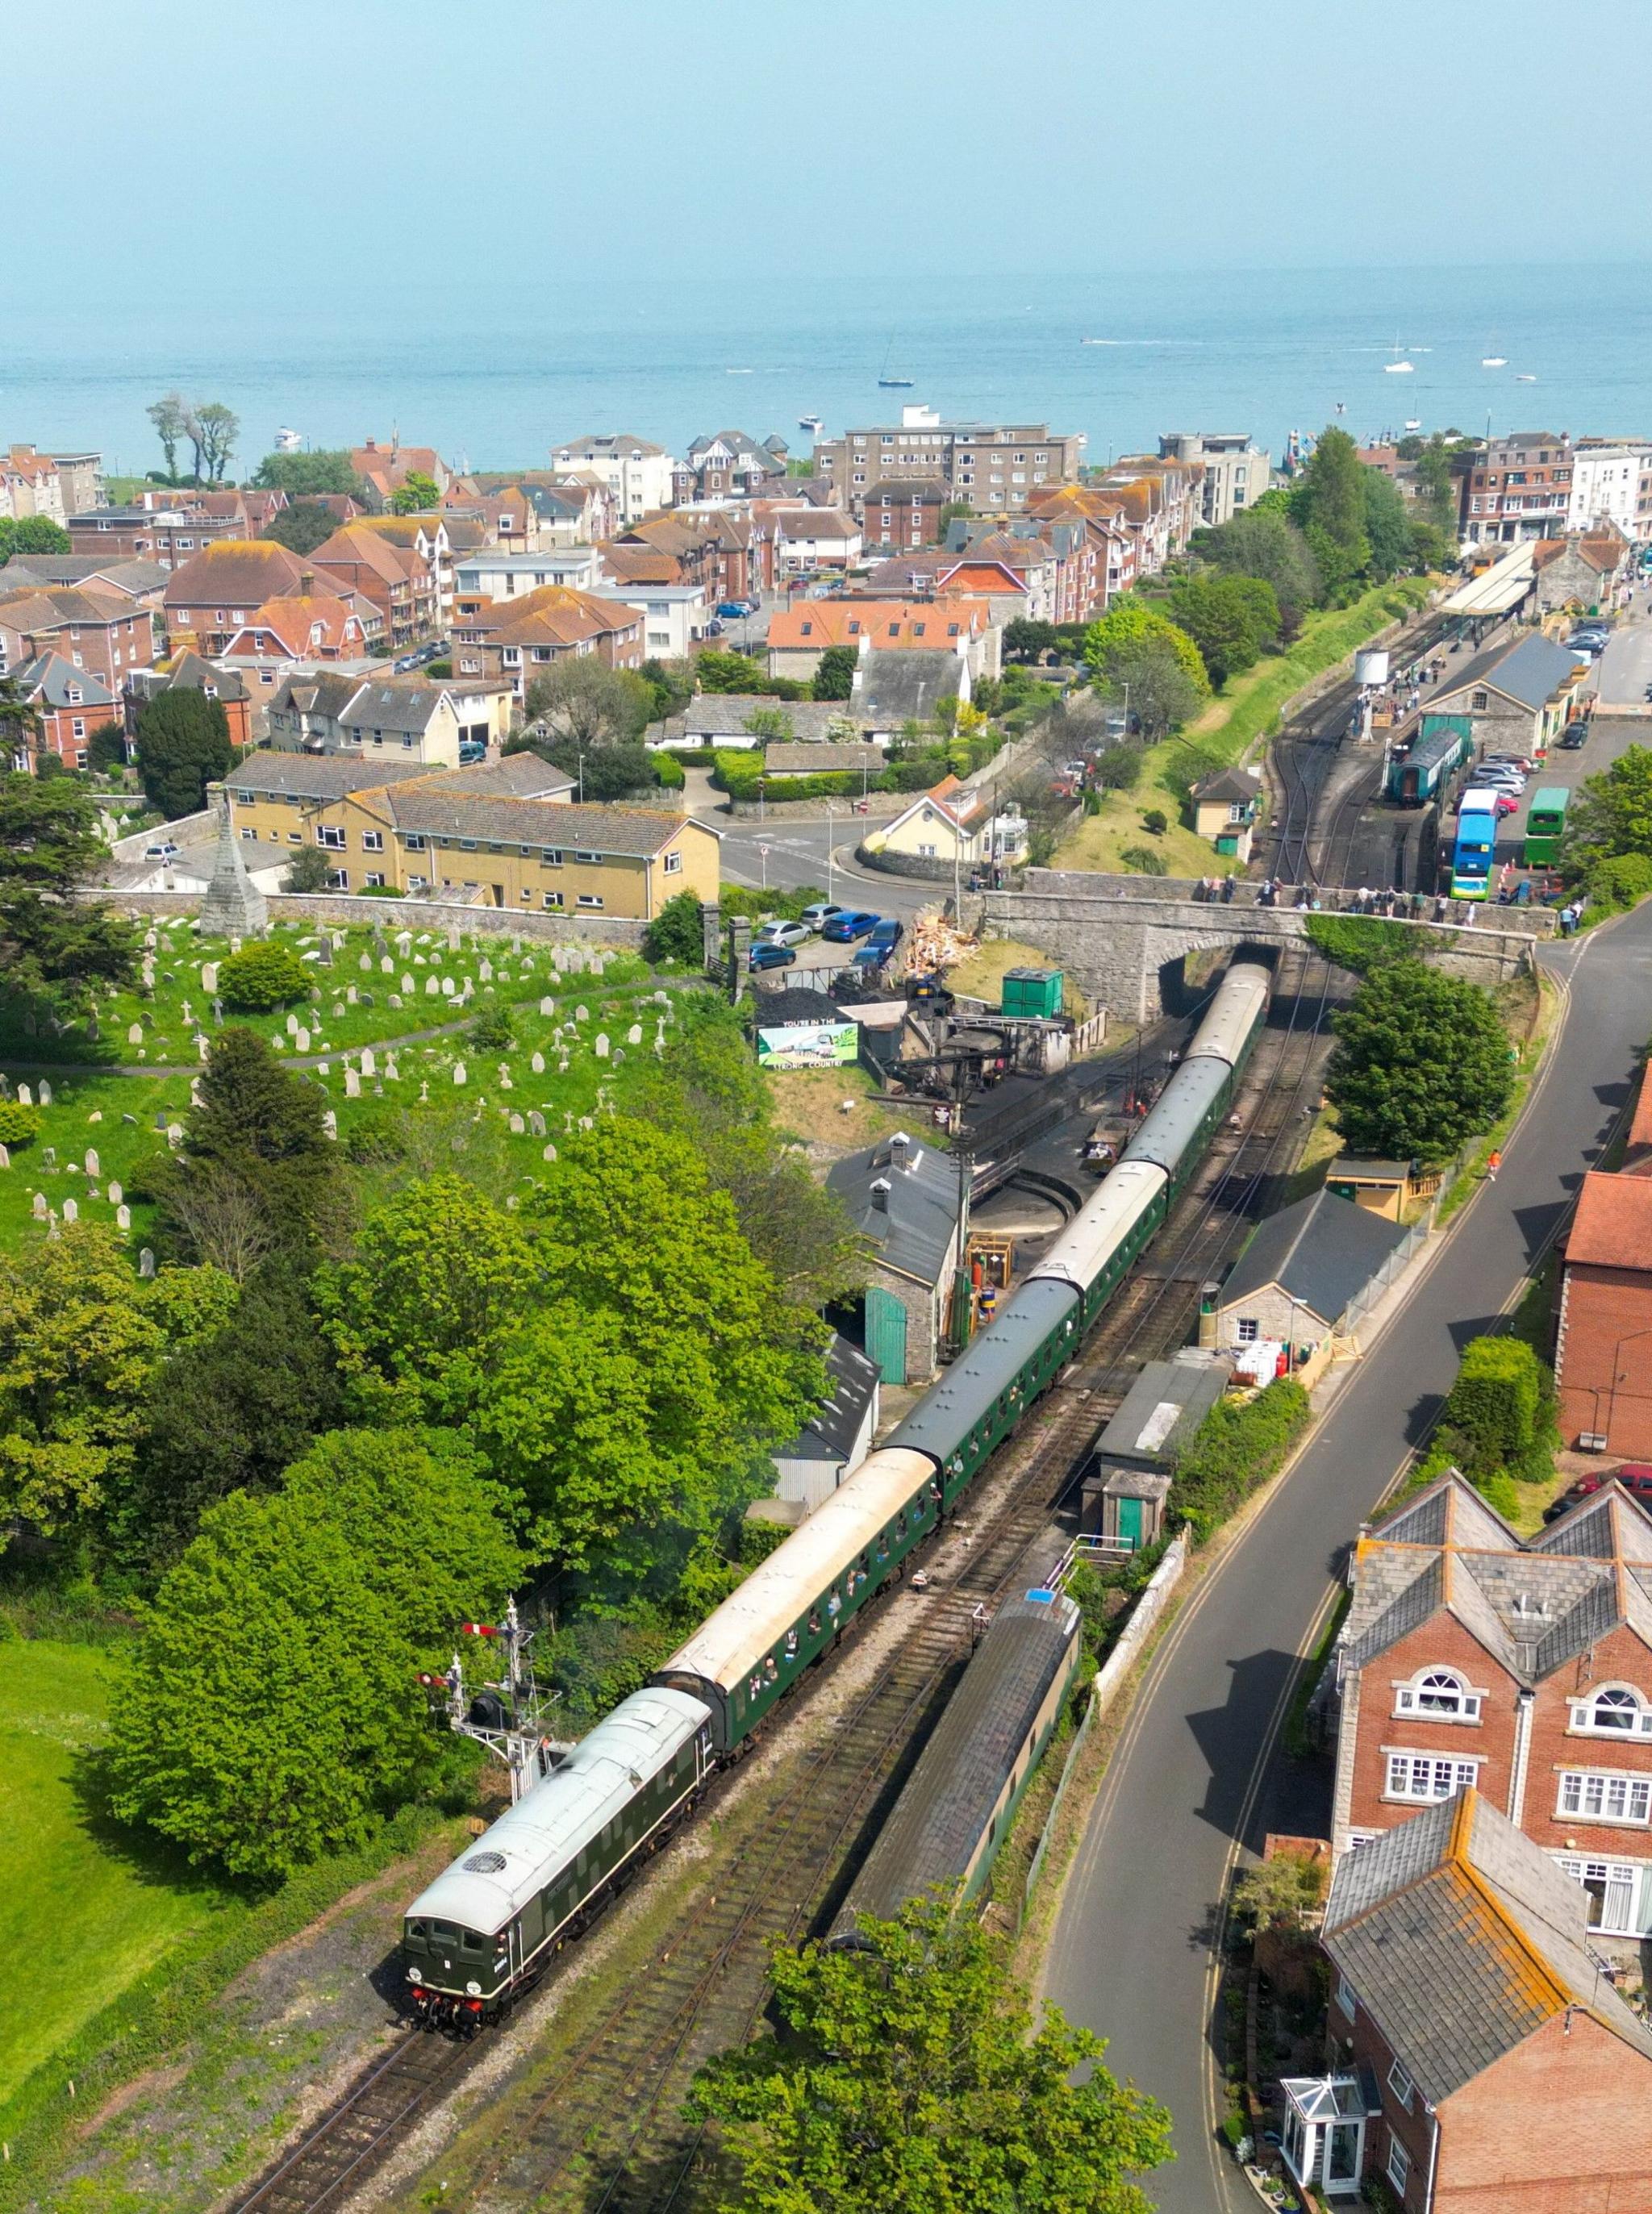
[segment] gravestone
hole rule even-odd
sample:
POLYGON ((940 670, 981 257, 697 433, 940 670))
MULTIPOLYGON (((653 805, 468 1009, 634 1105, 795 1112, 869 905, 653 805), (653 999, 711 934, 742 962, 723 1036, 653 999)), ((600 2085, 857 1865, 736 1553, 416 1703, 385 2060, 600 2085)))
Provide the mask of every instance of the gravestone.
POLYGON ((409 973, 404 973, 401 979, 401 988, 402 995, 412 996, 417 992, 417 981, 409 973))
POLYGON ((293 1034, 295 1049, 299 1055, 308 1055, 310 1049, 311 1040, 309 1030, 301 1025, 293 1034))
POLYGON ((558 1158, 557 1150, 554 1143, 547 1143, 542 1150, 542 1159, 548 1162, 554 1162, 558 1158))
POLYGON ((400 1070, 394 1053, 387 1053, 384 1071, 384 1077, 389 1080, 400 1080, 400 1070))
POLYGON ((343 1002, 335 1000, 331 1010, 331 1018, 335 1021, 341 1021, 345 1015, 345 1006, 343 1002))
POLYGON ((539 1011, 541 1017, 547 1018, 554 1017, 555 1010, 555 1001, 551 996, 541 997, 539 1005, 539 1011))
POLYGON ((64 1223, 73 1223, 78 1220, 78 1205, 76 1199, 71 1196, 64 1199, 63 1202, 62 1214, 64 1223))
POLYGON ((393 1011, 401 1011, 403 1005, 403 1001, 401 994, 396 992, 392 992, 389 996, 389 1005, 393 1011))
POLYGON ((145 1247, 140 1250, 139 1259, 139 1274, 141 1279, 152 1279, 156 1272, 155 1257, 151 1249, 145 1247))
POLYGON ((204 992, 209 995, 217 993, 218 976, 218 963, 215 961, 209 961, 203 963, 200 974, 201 987, 204 992))
POLYGON ((198 1033, 195 1041, 199 1060, 204 1064, 209 1060, 211 1050, 210 1042, 205 1033, 198 1033))
POLYGON ((117 1206, 120 1205, 124 1199, 124 1187, 119 1180, 112 1178, 107 1185, 107 1196, 111 1203, 117 1206))
POLYGON ((370 1047, 363 1048, 360 1056, 361 1074, 370 1079, 376 1074, 376 1061, 374 1049, 370 1047))
POLYGON ((88 1148, 84 1156, 85 1171, 89 1177, 97 1177, 101 1173, 100 1155, 95 1148, 88 1148))
POLYGON ((388 976, 395 974, 395 964, 391 956, 387 953, 381 957, 379 966, 381 973, 388 976))
POLYGON ((285 1027, 288 1037, 296 1037, 300 1027, 299 1019, 297 1014, 291 1012, 286 1015, 285 1027))
POLYGON ((542 1113, 537 1110, 529 1110, 527 1119, 528 1128, 531 1133, 537 1137, 543 1138, 546 1132, 545 1118, 542 1113))
POLYGON ((33 1213, 34 1220, 40 1220, 46 1219, 49 1211, 48 1205, 45 1194, 41 1191, 36 1191, 34 1196, 33 1203, 33 1213))
POLYGON ((509 1118, 509 1128, 513 1135, 524 1135, 527 1126, 524 1117, 518 1112, 512 1112, 509 1118))
POLYGON ((324 939, 317 948, 316 957, 319 965, 330 967, 333 965, 333 953, 331 942, 324 939))
POLYGON ((425 993, 426 996, 434 997, 440 995, 441 982, 434 974, 426 976, 425 982, 425 993))
POLYGON ((641 1043, 643 1039, 643 1031, 640 1024, 633 1024, 629 1029, 627 1035, 627 1041, 628 1044, 634 1046, 641 1043))
POLYGON ((484 958, 479 965, 478 978, 483 983, 491 983, 493 980, 493 971, 491 963, 484 958))
POLYGON ((448 950, 456 953, 461 950, 462 940, 460 930, 456 927, 450 926, 448 930, 446 940, 448 950))
POLYGON ((18 1104, 27 1106, 33 1104, 33 1095, 31 1088, 27 1081, 20 1081, 17 1086, 16 1093, 18 1104))
POLYGON ((353 1098, 360 1097, 361 1088, 360 1077, 354 1068, 346 1068, 345 1074, 345 1083, 346 1097, 353 1098))
POLYGON ((373 965, 372 955, 364 951, 359 956, 358 964, 359 971, 370 974, 373 965))
POLYGON ((346 1006, 355 1006, 359 1004, 358 996, 358 990, 356 986, 352 985, 346 989, 346 1006))
POLYGON ((453 995, 456 988, 452 976, 445 976, 440 979, 440 991, 443 997, 450 999, 453 995))
POLYGON ((329 1108, 323 1112, 322 1122, 324 1135, 330 1139, 337 1141, 337 1121, 336 1111, 329 1108))
POLYGON ((3 1143, 0 1143, 0 1171, 9 1170, 11 1165, 9 1150, 3 1143))
POLYGON ((395 943, 397 952, 404 961, 410 957, 413 937, 410 932, 404 931, 395 934, 395 943))
POLYGON ((199 1107, 202 1104, 201 1090, 201 1079, 198 1077, 192 1077, 190 1084, 190 1100, 192 1107, 199 1107))
POLYGON ((212 1002, 212 1015, 215 1024, 222 1026, 223 1020, 223 1005, 222 998, 214 996, 212 1002))
POLYGON ((595 1038, 594 1048, 596 1056, 600 1059, 607 1059, 610 1052, 609 1040, 606 1033, 599 1032, 595 1038))
POLYGON ((181 1145, 185 1135, 183 1126, 176 1122, 168 1122, 165 1133, 169 1146, 174 1148, 181 1145))
POLYGON ((545 1061, 543 1054, 536 1049, 531 1056, 531 1070, 535 1074, 543 1074, 545 1067, 545 1061))
POLYGON ((574 1012, 574 1019, 576 1023, 583 1023, 590 1020, 590 1010, 586 1006, 581 1004, 576 1006, 574 1012))
POLYGON ((117 1228, 123 1232, 129 1231, 131 1226, 131 1210, 128 1205, 122 1203, 116 1207, 116 1220, 117 1228))
POLYGON ((49 1079, 42 1079, 39 1083, 37 1093, 38 1104, 44 1108, 52 1104, 52 1091, 49 1079))
POLYGON ((467 1083, 467 1073, 465 1064, 462 1060, 455 1063, 452 1073, 452 1081, 456 1086, 462 1086, 467 1083))

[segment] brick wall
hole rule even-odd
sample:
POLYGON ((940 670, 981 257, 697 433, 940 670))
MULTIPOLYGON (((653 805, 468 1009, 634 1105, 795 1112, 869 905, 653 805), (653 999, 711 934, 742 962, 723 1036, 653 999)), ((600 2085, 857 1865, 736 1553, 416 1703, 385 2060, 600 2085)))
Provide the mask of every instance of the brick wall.
POLYGON ((1369 2067, 1379 2087, 1382 2105, 1381 2116, 1367 2121, 1365 2174, 1386 2176, 1392 2134, 1398 2138, 1411 2162, 1403 2201, 1407 2214, 1425 2214, 1433 2131, 1420 2095, 1413 2091, 1410 2109, 1401 2104, 1389 2083, 1394 2056, 1381 2031, 1363 2006, 1356 2003, 1351 2040, 1346 2026, 1348 2019, 1336 1996, 1337 1985, 1334 1980, 1328 2025, 1347 2056, 1350 2046, 1354 2064, 1369 2067))
POLYGON ((1539 1684, 1533 1698, 1521 1826, 1534 1841, 1550 1850, 1574 1850, 1594 1857, 1640 1861, 1652 1854, 1652 1829, 1621 1822, 1588 1821, 1576 1814, 1557 1813, 1560 1771, 1578 1770, 1652 1777, 1652 1738, 1572 1729, 1571 1702, 1617 1682, 1652 1695, 1652 1654, 1634 1630, 1622 1624, 1605 1636, 1586 1654, 1539 1684))
POLYGON ((1652 2064, 1586 2015, 1574 2012, 1569 2031, 1559 2015, 1443 2102, 1433 2214, 1649 2214, 1652 2201, 1652 2064))
POLYGON ((1562 1435, 1568 1445, 1575 1445, 1583 1434, 1605 1434, 1610 1452, 1636 1459, 1652 1459, 1652 1273, 1569 1263, 1564 1271, 1560 1332, 1557 1352, 1562 1435))
POLYGON ((1455 1759, 1478 1759, 1477 1788, 1500 1810, 1508 1811, 1515 1746, 1517 1686, 1514 1680, 1453 1616, 1442 1612, 1381 1654, 1362 1671, 1357 1729, 1344 1729, 1339 1742, 1339 1765, 1347 1761, 1347 1819, 1349 1827, 1361 1832, 1383 1832, 1417 1813, 1421 1802, 1386 1797, 1387 1752, 1404 1750, 1455 1759), (1396 1711, 1396 1685, 1431 1666, 1454 1669, 1484 1696, 1478 1723, 1454 1722, 1396 1711))

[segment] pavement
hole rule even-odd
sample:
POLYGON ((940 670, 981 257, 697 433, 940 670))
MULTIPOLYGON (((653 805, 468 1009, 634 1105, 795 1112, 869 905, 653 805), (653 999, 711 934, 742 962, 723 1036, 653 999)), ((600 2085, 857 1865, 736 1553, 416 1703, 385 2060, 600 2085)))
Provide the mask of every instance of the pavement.
POLYGON ((1562 1024, 1495 1184, 1482 1183, 1417 1278, 1387 1330, 1343 1385, 1304 1452, 1187 1601, 1157 1650, 1110 1766, 1068 1881, 1043 1979, 1043 1993, 1110 2040, 1107 2065, 1170 2106, 1179 2158, 1145 2186, 1164 2214, 1234 2214, 1255 2201, 1214 2131, 1221 2110, 1208 2039, 1216 1997, 1212 1923, 1239 1851, 1258 1852, 1268 1830, 1328 1834, 1329 1768, 1275 1756, 1301 1656, 1311 1651, 1334 1600, 1342 1555, 1431 1424, 1467 1340, 1495 1325, 1561 1229, 1581 1180, 1629 1100, 1640 1050, 1652 1026, 1652 906, 1576 940, 1544 946, 1539 957, 1568 996, 1562 1024))
POLYGON ((1646 689, 1652 682, 1652 621, 1647 619, 1652 605, 1652 592, 1634 602, 1631 615, 1615 627, 1595 670, 1601 713, 1607 713, 1614 705, 1647 709, 1646 689))

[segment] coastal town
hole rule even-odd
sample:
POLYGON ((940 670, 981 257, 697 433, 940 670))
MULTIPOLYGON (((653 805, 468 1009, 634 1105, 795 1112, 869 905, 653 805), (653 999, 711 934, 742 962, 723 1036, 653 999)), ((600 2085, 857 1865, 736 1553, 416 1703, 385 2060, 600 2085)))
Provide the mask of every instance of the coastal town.
POLYGON ((144 474, 12 438, 0 465, 0 1677, 17 1952, 34 1959, 34 2003, 0 2034, 0 2209, 884 2208, 1623 2210, 1652 2204, 1652 433, 1382 425, 1174 431, 1108 460, 1055 419, 959 419, 886 373, 855 423, 707 429, 676 451, 639 429, 583 430, 484 471, 429 426, 250 451, 228 405, 159 394, 144 474))

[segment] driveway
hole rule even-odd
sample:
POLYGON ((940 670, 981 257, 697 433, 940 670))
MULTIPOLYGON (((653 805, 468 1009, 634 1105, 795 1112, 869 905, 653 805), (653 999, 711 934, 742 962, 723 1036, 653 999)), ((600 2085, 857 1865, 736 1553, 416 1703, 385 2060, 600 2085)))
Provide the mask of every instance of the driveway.
POLYGON ((1467 1340, 1495 1325, 1563 1225, 1581 1180, 1629 1100, 1638 1051, 1652 1026, 1652 906, 1578 940, 1543 949, 1545 967, 1570 990, 1563 1023, 1495 1185, 1482 1185, 1372 1354, 1352 1371, 1310 1444, 1253 1522, 1185 1605, 1158 1650, 1105 1778, 1069 1877, 1043 1979, 1046 1995, 1111 2040, 1108 2064, 1171 2107, 1179 2159, 1146 2186, 1165 2214, 1230 2214, 1255 2202, 1213 2135, 1219 2113, 1207 2040, 1215 1997, 1210 1923, 1239 1850, 1258 1851, 1269 1829, 1326 1835, 1329 1795, 1325 1771, 1273 1758, 1301 1654, 1310 1650, 1332 1599, 1340 1557, 1431 1422, 1467 1340))

